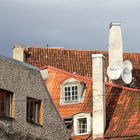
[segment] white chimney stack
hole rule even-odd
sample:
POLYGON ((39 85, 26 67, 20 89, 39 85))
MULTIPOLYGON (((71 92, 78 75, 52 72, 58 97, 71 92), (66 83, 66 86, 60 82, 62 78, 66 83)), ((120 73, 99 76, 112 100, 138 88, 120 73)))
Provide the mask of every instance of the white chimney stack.
POLYGON ((92 57, 92 73, 93 89, 93 123, 93 139, 100 138, 102 138, 104 135, 105 128, 106 124, 106 117, 105 100, 105 95, 104 78, 104 56, 101 54, 93 54, 92 57))
POLYGON ((18 45, 16 44, 13 49, 13 59, 15 59, 19 61, 24 62, 25 58, 24 48, 20 45, 18 45))
POLYGON ((109 51, 109 66, 113 65, 117 65, 118 66, 122 69, 123 61, 123 50, 122 37, 121 28, 121 24, 119 23, 112 22, 110 25, 109 40, 109 45, 108 43, 109 51))

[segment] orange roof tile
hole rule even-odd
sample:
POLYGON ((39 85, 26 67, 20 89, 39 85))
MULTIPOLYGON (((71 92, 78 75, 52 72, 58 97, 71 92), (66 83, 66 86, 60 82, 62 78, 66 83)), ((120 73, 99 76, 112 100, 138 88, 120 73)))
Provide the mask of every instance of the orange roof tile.
POLYGON ((56 106, 62 117, 63 118, 67 118, 81 112, 91 112, 92 110, 92 97, 91 99, 92 93, 92 86, 91 79, 89 78, 78 75, 75 75, 56 68, 54 68, 50 66, 48 66, 47 69, 49 74, 48 78, 45 82, 47 87, 54 102, 56 106), (80 81, 84 82, 86 85, 86 92, 84 98, 84 103, 74 104, 64 105, 60 105, 60 91, 61 91, 60 87, 61 83, 69 78, 73 78, 80 81))
MULTIPOLYGON (((61 117, 64 118, 72 117, 74 115, 81 112, 91 112, 92 110, 92 82, 91 78, 86 77, 74 74, 49 66, 42 69, 46 68, 48 69, 49 75, 48 79, 45 81, 55 105, 60 113, 61 117), (86 89, 85 99, 83 103, 66 105, 60 105, 60 84, 65 80, 69 78, 74 78, 83 82, 86 83, 87 88, 86 89)), ((133 89, 112 84, 106 83, 106 107, 107 117, 106 122, 107 120, 107 125, 105 134, 105 138, 119 138, 136 136, 140 136, 140 109, 137 103, 138 96, 139 98, 140 96, 140 90, 136 89, 133 89)), ((80 137, 74 135, 73 139, 76 140, 80 137)), ((80 136, 81 139, 85 137, 80 136)))
MULTIPOLYGON (((36 48, 32 47, 34 48, 29 48, 26 52, 26 62, 38 67, 43 67, 49 65, 54 67, 48 67, 49 73, 50 76, 46 82, 47 85, 54 102, 60 113, 63 118, 68 117, 73 115, 84 111, 87 112, 91 112, 92 108, 92 86, 91 79, 86 77, 91 77, 92 69, 92 60, 91 54, 104 54, 106 58, 106 68, 108 64, 108 52, 90 51, 68 50, 60 49, 40 48, 36 48), (60 94, 60 83, 70 77, 76 78, 79 80, 83 80, 87 84, 87 88, 86 95, 87 100, 84 100, 84 104, 80 104, 66 105, 60 106, 59 102, 60 94), (76 72, 76 75, 72 74, 71 73, 75 72, 76 72), (55 69, 57 68, 62 69, 62 70, 55 69), (77 74, 81 75, 83 76, 77 76, 77 74)), ((106 84, 106 99, 107 104, 106 108, 107 114, 107 126, 105 134, 105 138, 118 139, 128 137, 140 136, 140 110, 136 103, 139 96, 140 98, 140 91, 136 89, 127 88, 114 85, 110 84, 106 84)), ((133 75, 136 80, 136 84, 140 84, 140 54, 124 53, 124 60, 130 60, 133 65, 133 75)))
MULTIPOLYGON (((30 64, 39 67, 41 67, 49 65, 57 68, 62 69, 71 73, 75 72, 80 75, 88 77, 91 77, 92 69, 92 54, 104 54, 106 58, 106 68, 108 64, 108 52, 99 51, 89 50, 68 50, 60 49, 42 48, 38 48, 32 47, 27 49, 26 52, 26 62, 30 64)), ((124 53, 124 60, 129 60, 132 62, 133 66, 133 75, 136 80, 136 81, 139 85, 140 81, 140 73, 139 75, 140 69, 140 54, 132 53, 124 53)))

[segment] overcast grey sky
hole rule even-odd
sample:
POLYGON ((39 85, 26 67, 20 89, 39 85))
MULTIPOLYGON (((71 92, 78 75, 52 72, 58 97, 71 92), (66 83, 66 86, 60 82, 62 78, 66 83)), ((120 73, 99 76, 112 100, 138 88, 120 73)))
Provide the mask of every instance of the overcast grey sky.
POLYGON ((17 43, 24 45, 36 45, 45 47, 48 43, 50 47, 52 46, 63 47, 67 49, 77 49, 100 50, 107 50, 108 39, 109 29, 109 25, 111 21, 120 21, 122 24, 122 29, 124 49, 125 52, 140 52, 140 0, 0 0, 0 53, 7 56, 11 56, 12 49, 14 44, 17 43))

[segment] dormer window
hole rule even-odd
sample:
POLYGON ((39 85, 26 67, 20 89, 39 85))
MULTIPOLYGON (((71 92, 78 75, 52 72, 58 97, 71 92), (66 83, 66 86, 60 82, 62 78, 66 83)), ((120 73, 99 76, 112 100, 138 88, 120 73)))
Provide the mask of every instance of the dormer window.
POLYGON ((81 101, 85 86, 83 85, 85 84, 75 79, 71 78, 68 79, 62 83, 61 88, 61 101, 60 99, 61 104, 68 104, 79 103, 81 101))
POLYGON ((81 113, 74 116, 74 134, 77 135, 85 135, 90 133, 91 131, 91 118, 90 113, 81 113))
POLYGON ((65 94, 64 92, 65 100, 64 98, 65 102, 73 101, 77 101, 78 99, 78 86, 77 85, 74 85, 70 86, 66 86, 64 89, 65 94))

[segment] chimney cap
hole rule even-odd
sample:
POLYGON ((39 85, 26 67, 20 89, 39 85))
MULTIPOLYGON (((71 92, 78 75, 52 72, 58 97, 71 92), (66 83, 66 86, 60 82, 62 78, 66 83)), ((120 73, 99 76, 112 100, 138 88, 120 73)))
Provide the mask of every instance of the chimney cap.
POLYGON ((26 46, 18 44, 14 44, 13 48, 24 48, 26 46))
POLYGON ((92 58, 105 58, 103 54, 92 54, 92 58))
POLYGON ((119 22, 111 22, 109 26, 110 29, 112 26, 121 26, 121 23, 119 22))

